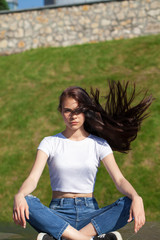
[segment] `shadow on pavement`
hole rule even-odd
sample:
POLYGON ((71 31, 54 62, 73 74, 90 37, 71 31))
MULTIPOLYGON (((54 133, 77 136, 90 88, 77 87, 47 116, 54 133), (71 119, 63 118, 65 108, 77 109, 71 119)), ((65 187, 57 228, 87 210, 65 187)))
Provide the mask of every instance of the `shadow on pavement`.
MULTIPOLYGON (((137 234, 135 233, 134 232, 134 222, 132 222, 124 227, 118 231, 122 234, 123 240, 160 240, 160 222, 147 222, 143 227, 137 234)), ((1 223, 0 226, 0 240, 36 240, 37 232, 32 228, 31 228, 28 224, 26 229, 21 228, 21 227, 11 223, 12 224, 5 224, 1 223)))
POLYGON ((134 222, 131 223, 127 225, 123 228, 119 230, 123 238, 123 240, 160 240, 160 222, 146 222, 146 224, 140 229, 138 233, 134 233, 134 222))

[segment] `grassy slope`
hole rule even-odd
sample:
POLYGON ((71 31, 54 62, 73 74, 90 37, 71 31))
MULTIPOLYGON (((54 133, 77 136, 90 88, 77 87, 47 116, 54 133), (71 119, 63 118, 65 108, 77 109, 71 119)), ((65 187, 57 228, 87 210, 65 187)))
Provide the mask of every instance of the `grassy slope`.
MULTIPOLYGON (((12 221, 12 213, 13 197, 28 174, 32 165, 34 159, 37 146, 43 137, 57 133, 63 129, 63 124, 60 115, 57 111, 58 97, 61 91, 69 85, 79 85, 87 89, 91 86, 99 88, 103 95, 107 90, 107 80, 125 80, 136 81, 138 89, 147 88, 157 98, 151 108, 151 117, 144 122, 142 129, 137 138, 132 145, 132 151, 126 155, 115 153, 117 161, 123 173, 131 182, 137 190, 144 198, 147 216, 147 220, 159 220, 159 208, 160 190, 159 186, 160 172, 159 158, 160 152, 160 126, 159 122, 160 108, 160 81, 159 77, 160 71, 160 35, 147 37, 115 41, 62 48, 51 48, 32 50, 20 54, 0 57, 0 130, 1 134, 0 143, 1 148, 0 153, 0 206, 1 208, 0 221, 12 221)), ((110 203, 120 196, 102 165, 98 173, 95 194, 101 206, 110 203)), ((41 198, 43 203, 48 204, 50 200, 51 193, 47 166, 37 188, 34 194, 41 198)))

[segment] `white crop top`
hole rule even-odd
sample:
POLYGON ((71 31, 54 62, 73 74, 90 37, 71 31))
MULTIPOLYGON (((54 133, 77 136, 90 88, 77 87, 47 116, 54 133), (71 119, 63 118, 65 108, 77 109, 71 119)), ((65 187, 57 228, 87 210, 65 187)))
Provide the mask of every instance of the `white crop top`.
POLYGON ((53 191, 71 192, 78 193, 89 193, 93 192, 96 178, 97 171, 101 160, 106 156, 112 152, 112 150, 108 144, 106 140, 93 135, 89 135, 88 137, 83 140, 79 141, 74 141, 67 138, 61 133, 59 133, 53 136, 45 137, 37 148, 43 151, 49 156, 47 161, 49 169, 51 185, 53 191))

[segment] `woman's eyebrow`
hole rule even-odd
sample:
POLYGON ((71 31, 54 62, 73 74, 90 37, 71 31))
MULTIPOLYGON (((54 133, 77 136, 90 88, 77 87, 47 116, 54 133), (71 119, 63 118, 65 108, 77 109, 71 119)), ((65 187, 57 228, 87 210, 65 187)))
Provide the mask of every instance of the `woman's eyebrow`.
POLYGON ((69 108, 63 108, 66 110, 72 110, 69 108))
POLYGON ((67 108, 64 107, 65 110, 78 110, 79 108, 80 107, 73 108, 75 109, 67 108))

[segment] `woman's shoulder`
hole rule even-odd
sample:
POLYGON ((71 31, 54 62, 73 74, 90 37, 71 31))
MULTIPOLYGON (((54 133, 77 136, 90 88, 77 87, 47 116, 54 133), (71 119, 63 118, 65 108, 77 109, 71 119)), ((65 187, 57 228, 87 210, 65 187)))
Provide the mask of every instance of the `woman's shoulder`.
POLYGON ((104 145, 108 145, 108 142, 104 139, 95 135, 91 134, 90 133, 90 137, 89 135, 90 139, 91 139, 97 143, 97 144, 104 145))
POLYGON ((104 139, 100 137, 93 135, 91 135, 91 138, 94 140, 96 148, 99 154, 101 160, 106 156, 111 153, 113 153, 112 149, 108 143, 107 140, 104 139))
POLYGON ((51 136, 47 136, 42 139, 38 147, 38 149, 40 149, 46 152, 47 150, 48 156, 51 151, 53 152, 53 148, 54 150, 59 143, 60 137, 61 139, 61 134, 59 133, 51 136))
POLYGON ((57 140, 58 139, 62 138, 61 133, 57 133, 57 134, 44 137, 42 140, 43 141, 44 140, 45 141, 52 142, 57 140))

